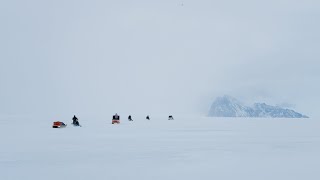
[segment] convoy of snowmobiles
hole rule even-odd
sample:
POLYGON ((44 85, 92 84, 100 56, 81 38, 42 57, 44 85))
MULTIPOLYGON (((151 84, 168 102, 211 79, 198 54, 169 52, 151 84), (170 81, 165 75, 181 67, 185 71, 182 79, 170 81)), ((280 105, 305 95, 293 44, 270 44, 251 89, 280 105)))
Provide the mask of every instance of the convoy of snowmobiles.
MULTIPOLYGON (((54 123, 53 121, 53 126, 51 127, 56 128, 64 128, 68 125, 63 122, 57 121, 55 121, 54 123)), ((120 117, 116 112, 116 114, 112 116, 112 119, 111 124, 120 124, 120 117)), ((72 119, 72 123, 71 124, 76 127, 81 127, 81 126, 77 117, 74 115, 72 119)), ((171 115, 169 115, 168 118, 168 120, 174 120, 173 116, 171 115)), ((128 121, 133 121, 132 117, 130 114, 128 117, 128 121)), ((150 116, 148 114, 146 117, 146 120, 150 120, 150 116)))

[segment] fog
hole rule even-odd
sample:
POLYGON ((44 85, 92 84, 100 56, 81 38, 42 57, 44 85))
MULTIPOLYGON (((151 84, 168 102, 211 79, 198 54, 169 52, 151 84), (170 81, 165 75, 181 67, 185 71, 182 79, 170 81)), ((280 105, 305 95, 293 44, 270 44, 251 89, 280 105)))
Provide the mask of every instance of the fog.
POLYGON ((120 0, 116 1, 90 0, 23 1, 12 0, 0 2, 0 20, 1 24, 0 35, 0 115, 37 115, 55 118, 68 117, 74 114, 81 116, 108 117, 113 113, 126 114, 194 114, 205 115, 215 97, 226 94, 233 96, 246 103, 263 101, 272 105, 288 103, 294 109, 311 117, 320 116, 317 109, 319 101, 320 39, 320 26, 318 22, 320 17, 320 2, 311 0, 300 1, 296 0, 279 0, 261 1, 245 0, 211 1, 207 0, 181 1, 171 0, 153 1, 141 0, 136 1, 120 0))

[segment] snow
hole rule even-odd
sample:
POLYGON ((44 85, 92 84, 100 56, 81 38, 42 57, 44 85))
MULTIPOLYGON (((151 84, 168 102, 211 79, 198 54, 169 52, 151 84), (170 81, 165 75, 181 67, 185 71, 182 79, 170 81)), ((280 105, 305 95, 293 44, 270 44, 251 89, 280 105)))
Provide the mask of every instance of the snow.
POLYGON ((133 117, 133 123, 123 119, 120 125, 111 125, 111 119, 78 119, 84 127, 74 127, 70 125, 71 120, 63 120, 69 126, 60 130, 51 128, 53 120, 0 118, 0 135, 1 139, 0 158, 0 180, 55 180, 59 179, 78 180, 98 179, 123 180, 192 180, 196 179, 207 180, 217 179, 222 180, 272 180, 313 180, 320 179, 319 167, 320 163, 320 123, 315 119, 274 119, 252 118, 222 118, 186 117, 174 115, 175 121, 168 121, 166 116, 152 117, 150 121, 146 120, 142 117, 133 117))

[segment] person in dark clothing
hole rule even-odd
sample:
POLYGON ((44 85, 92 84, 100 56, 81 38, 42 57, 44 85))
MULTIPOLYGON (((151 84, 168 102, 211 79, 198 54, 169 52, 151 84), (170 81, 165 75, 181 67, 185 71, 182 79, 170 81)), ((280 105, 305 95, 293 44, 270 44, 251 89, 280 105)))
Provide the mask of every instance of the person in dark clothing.
POLYGON ((80 126, 78 119, 74 114, 74 117, 72 118, 73 122, 72 124, 75 126, 80 126))
POLYGON ((113 115, 113 119, 116 120, 120 120, 120 116, 116 113, 117 114, 113 115))
POLYGON ((129 115, 128 118, 129 121, 133 121, 131 115, 129 115))
POLYGON ((146 115, 146 119, 149 120, 150 120, 149 114, 147 117, 146 115))

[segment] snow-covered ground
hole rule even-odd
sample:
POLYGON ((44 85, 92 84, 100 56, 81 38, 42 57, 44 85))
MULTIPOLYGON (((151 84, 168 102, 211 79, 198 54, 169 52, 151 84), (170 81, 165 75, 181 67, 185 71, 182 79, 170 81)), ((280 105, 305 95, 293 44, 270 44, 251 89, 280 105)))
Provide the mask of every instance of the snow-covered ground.
POLYGON ((69 124, 65 129, 51 129, 52 120, 4 119, 0 119, 0 180, 55 180, 59 179, 78 180, 177 180, 226 180, 320 180, 320 122, 315 119, 266 119, 183 117, 176 116, 174 121, 168 121, 166 116, 152 117, 149 122, 142 117, 133 117, 134 121, 130 122, 123 119, 121 125, 111 125, 111 119, 79 119, 83 127, 79 128, 70 126, 71 118, 63 121, 69 124))

